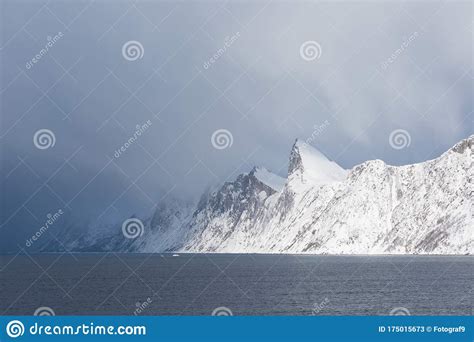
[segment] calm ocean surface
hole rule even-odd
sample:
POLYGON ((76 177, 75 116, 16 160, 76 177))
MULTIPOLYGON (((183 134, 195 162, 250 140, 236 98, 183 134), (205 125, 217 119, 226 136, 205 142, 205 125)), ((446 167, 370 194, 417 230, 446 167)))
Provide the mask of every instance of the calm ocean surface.
POLYGON ((474 272, 474 256, 324 256, 294 255, 182 254, 176 257, 171 254, 111 254, 80 254, 6 255, 0 256, 0 309, 3 315, 31 315, 38 307, 49 307, 58 315, 210 315, 215 308, 225 307, 235 315, 388 315, 394 309, 414 315, 471 315, 474 272))

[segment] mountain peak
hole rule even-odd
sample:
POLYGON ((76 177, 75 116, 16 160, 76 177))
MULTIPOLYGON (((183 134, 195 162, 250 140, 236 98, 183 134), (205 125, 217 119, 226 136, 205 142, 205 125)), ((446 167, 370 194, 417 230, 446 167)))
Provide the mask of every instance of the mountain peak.
POLYGON ((324 154, 301 139, 296 139, 291 151, 288 172, 288 176, 298 175, 304 180, 319 183, 327 183, 337 181, 341 181, 347 176, 347 171, 343 169, 336 163, 328 159, 324 154))
MULTIPOLYGON (((316 149, 301 140, 296 141, 291 151, 289 175, 285 190, 277 192, 277 187, 268 180, 280 179, 280 187, 286 181, 262 167, 255 167, 249 172, 239 175, 235 181, 225 183, 217 191, 203 195, 197 206, 184 207, 165 204, 159 206, 152 220, 145 220, 145 237, 138 240, 124 239, 122 231, 114 224, 109 231, 90 229, 86 235, 65 230, 67 250, 82 251, 161 252, 166 251, 256 253, 372 254, 473 254, 472 221, 472 151, 474 144, 474 135, 456 144, 439 158, 410 166, 388 166, 381 160, 368 161, 352 169, 352 176, 344 178, 346 172, 316 149), (333 186, 315 186, 336 180, 338 176, 345 180, 333 186)), ((63 251, 64 247, 50 242, 42 251, 63 251)))
POLYGON ((456 144, 451 148, 451 152, 452 151, 462 154, 467 150, 465 149, 469 149, 472 151, 474 147, 474 135, 471 135, 471 136, 467 138, 462 140, 456 144))

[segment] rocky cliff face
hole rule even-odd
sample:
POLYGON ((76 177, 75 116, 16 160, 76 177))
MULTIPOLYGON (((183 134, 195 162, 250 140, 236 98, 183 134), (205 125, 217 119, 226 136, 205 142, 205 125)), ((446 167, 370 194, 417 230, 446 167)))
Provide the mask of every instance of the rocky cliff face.
POLYGON ((261 168, 255 168, 249 173, 238 176, 236 181, 224 184, 218 191, 201 201, 190 223, 190 229, 183 243, 183 249, 189 251, 206 251, 213 252, 222 250, 224 241, 228 244, 232 241, 237 249, 243 249, 252 242, 247 239, 252 237, 256 231, 252 228, 265 220, 266 210, 265 202, 279 191, 266 184, 273 184, 266 178, 259 178, 258 176, 264 174, 275 181, 276 185, 282 179, 261 168))
POLYGON ((119 243, 123 237, 96 240, 91 249, 152 252, 175 251, 199 252, 268 253, 395 254, 472 254, 474 237, 473 204, 474 191, 473 162, 474 135, 457 144, 437 159, 417 164, 397 167, 388 165, 380 160, 368 161, 348 171, 341 168, 318 151, 301 141, 295 143, 290 154, 288 177, 284 179, 261 168, 254 168, 250 173, 239 175, 235 181, 226 183, 218 190, 203 197, 195 208, 174 202, 162 205, 147 224, 147 233, 130 243, 119 243), (105 240, 109 243, 100 247, 105 240))

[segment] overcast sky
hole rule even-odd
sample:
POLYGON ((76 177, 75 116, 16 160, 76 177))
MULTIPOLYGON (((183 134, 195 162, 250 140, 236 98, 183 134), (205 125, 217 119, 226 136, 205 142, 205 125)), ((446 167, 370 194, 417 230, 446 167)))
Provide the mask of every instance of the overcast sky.
POLYGON ((165 198, 196 199, 204 190, 259 165, 285 177, 289 152, 296 137, 306 140, 346 169, 375 157, 395 166, 435 158, 455 143, 473 133, 473 2, 434 1, 376 2, 302 2, 254 1, 200 2, 62 1, 2 1, 1 38, 1 174, 2 180, 1 249, 14 248, 45 224, 48 215, 62 209, 61 228, 75 222, 98 225, 122 220, 135 213, 144 216, 150 215, 155 205, 165 198), (391 133, 399 129, 407 140, 399 146, 390 143, 391 133), (53 140, 34 143, 35 133, 44 128, 53 140), (128 146, 123 146, 134 134, 137 138, 128 146))

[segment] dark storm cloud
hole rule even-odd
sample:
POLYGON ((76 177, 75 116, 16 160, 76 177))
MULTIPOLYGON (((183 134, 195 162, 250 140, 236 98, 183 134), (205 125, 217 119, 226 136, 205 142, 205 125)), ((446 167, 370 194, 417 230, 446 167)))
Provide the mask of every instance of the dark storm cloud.
MULTIPOLYGON (((299 3, 287 2, 136 2, 119 1, 72 2, 6 1, 2 23, 1 81, 2 248, 14 249, 40 228, 49 214, 65 210, 56 226, 110 224, 134 213, 147 216, 159 201, 168 196, 191 200, 199 196, 204 189, 230 179, 256 165, 262 165, 283 176, 286 172, 288 153, 295 138, 309 139, 312 144, 347 169, 367 159, 379 158, 391 164, 413 163, 435 157, 459 140, 472 133, 473 86, 472 55, 472 2, 388 2, 379 4, 372 2, 299 3), (399 150, 390 147, 389 136, 396 129, 406 130, 412 139, 409 147, 399 150), (38 149, 32 140, 39 129, 47 129, 54 133, 54 147, 38 149), (210 138, 218 128, 231 132, 232 145, 224 149, 214 148, 210 138), (306 42, 314 42, 316 56, 305 56, 301 46, 306 42), (129 41, 138 41, 129 52, 122 47, 129 41)), ((56 235, 54 224, 45 234, 56 235)))

